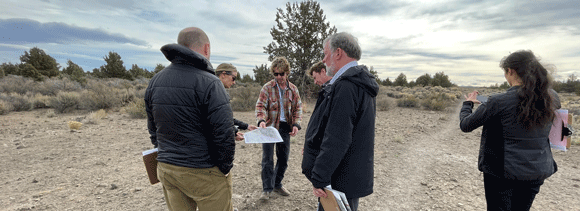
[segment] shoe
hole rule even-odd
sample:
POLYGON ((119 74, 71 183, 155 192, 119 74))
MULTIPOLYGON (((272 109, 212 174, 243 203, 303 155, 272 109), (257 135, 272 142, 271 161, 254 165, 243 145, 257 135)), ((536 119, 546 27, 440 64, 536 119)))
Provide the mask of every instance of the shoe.
POLYGON ((288 196, 291 194, 283 187, 279 188, 275 188, 274 191, 275 192, 283 196, 288 196))
POLYGON ((261 194, 260 198, 258 198, 262 201, 265 201, 269 199, 271 194, 271 192, 269 192, 263 191, 261 194))

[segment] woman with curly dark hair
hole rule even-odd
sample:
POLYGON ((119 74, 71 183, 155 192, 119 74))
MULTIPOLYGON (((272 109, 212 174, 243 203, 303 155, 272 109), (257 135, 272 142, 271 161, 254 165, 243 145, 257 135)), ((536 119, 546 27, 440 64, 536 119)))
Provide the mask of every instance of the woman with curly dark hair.
POLYGON ((552 155, 548 137, 559 101, 554 93, 550 88, 551 84, 549 73, 530 50, 520 50, 509 55, 501 60, 500 67, 504 70, 505 78, 512 87, 504 93, 491 96, 487 101, 479 106, 472 114, 473 104, 480 103, 477 99, 478 92, 474 91, 467 96, 460 113, 460 127, 463 132, 470 132, 483 125, 478 163, 479 170, 483 172, 485 193, 488 210, 529 210, 534 199, 545 179, 557 172, 557 167, 552 155))

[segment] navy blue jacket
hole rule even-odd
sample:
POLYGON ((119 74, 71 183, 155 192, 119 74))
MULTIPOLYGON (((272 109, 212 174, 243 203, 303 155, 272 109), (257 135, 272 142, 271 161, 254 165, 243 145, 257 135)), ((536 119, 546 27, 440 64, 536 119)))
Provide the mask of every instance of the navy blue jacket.
MULTIPOLYGON (((542 180, 550 176, 557 171, 557 166, 553 158, 548 137, 551 127, 551 122, 539 128, 533 129, 526 129, 524 125, 517 120, 518 104, 519 100, 517 93, 519 86, 514 86, 503 93, 489 97, 488 101, 480 105, 474 113, 472 113, 473 103, 470 101, 464 101, 460 114, 460 127, 463 132, 470 132, 483 125, 478 163, 478 167, 480 171, 493 175, 500 178, 529 181, 536 180, 542 180)), ((559 103, 556 94, 555 103, 559 103)))
POLYGON ((234 137, 233 115, 225 88, 219 79, 215 76, 213 68, 206 58, 184 46, 176 44, 169 44, 162 47, 162 51, 171 64, 154 76, 150 81, 145 94, 145 101, 148 118, 148 127, 152 144, 159 148, 158 161, 178 166, 194 168, 208 168, 217 166, 223 174, 227 174, 233 166, 234 152, 235 148, 234 137))
POLYGON ((343 73, 333 84, 325 86, 320 93, 306 131, 302 167, 302 172, 316 188, 322 188, 330 184, 334 189, 344 192, 348 198, 355 198, 367 196, 373 192, 374 164, 374 145, 376 106, 376 97, 378 93, 379 87, 375 79, 364 66, 354 66, 343 73))

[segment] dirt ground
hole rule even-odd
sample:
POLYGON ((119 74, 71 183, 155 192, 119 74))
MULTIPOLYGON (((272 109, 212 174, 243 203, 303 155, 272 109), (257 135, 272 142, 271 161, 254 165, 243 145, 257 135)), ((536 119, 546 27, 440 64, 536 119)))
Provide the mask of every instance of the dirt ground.
MULTIPOLYGON (((111 112, 97 124, 85 124, 77 131, 68 130, 67 122, 71 120, 83 120, 89 113, 62 114, 50 117, 51 110, 34 110, 26 112, 14 112, 0 116, 0 192, 1 210, 167 210, 160 184, 150 185, 143 165, 141 152, 152 147, 147 134, 146 119, 134 119, 120 112, 111 112)), ((477 169, 477 158, 481 128, 469 133, 461 133, 458 124, 458 107, 445 112, 440 112, 394 107, 390 111, 378 112, 376 122, 374 193, 360 200, 360 210, 442 210, 486 210, 482 175, 477 169)), ((300 162, 305 130, 301 130, 292 140, 289 166, 283 184, 293 194, 288 197, 278 196, 264 203, 257 200, 262 189, 260 175, 261 145, 238 143, 236 147, 235 166, 232 171, 234 187, 234 206, 241 210, 316 210, 316 199, 312 194, 311 185, 301 173, 300 162)), ((553 151, 560 170, 545 182, 533 205, 532 210, 580 210, 580 146, 574 146, 567 152, 553 151)), ((234 112, 235 117, 247 122, 254 122, 254 112, 234 112)), ((311 113, 305 112, 303 126, 307 125, 311 113)))

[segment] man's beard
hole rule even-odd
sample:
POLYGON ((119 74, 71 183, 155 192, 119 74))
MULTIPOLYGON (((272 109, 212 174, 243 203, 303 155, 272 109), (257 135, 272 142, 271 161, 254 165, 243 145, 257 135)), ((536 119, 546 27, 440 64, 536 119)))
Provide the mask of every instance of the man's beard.
POLYGON ((335 74, 335 69, 334 65, 327 65, 326 74, 328 76, 333 77, 335 74))

